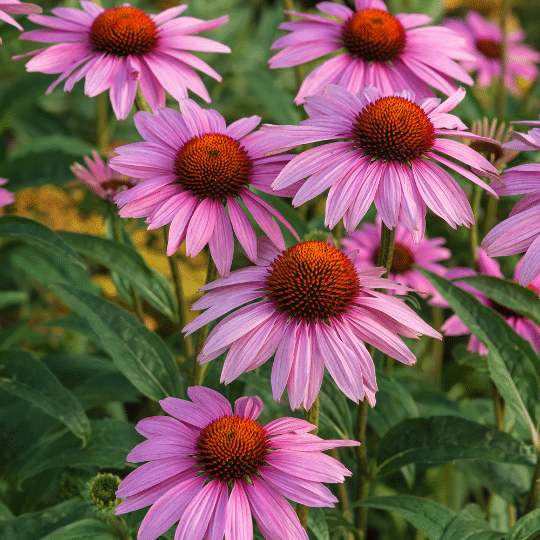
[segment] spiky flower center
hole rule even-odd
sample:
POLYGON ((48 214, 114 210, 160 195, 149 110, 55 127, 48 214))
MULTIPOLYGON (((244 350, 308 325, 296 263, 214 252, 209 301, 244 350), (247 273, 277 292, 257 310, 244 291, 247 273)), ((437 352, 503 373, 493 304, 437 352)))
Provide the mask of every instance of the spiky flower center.
POLYGON ((245 417, 236 415, 230 415, 215 420, 204 428, 197 440, 197 462, 211 478, 229 481, 240 479, 255 473, 263 465, 270 446, 269 438, 264 428, 255 421, 245 417))
POLYGON ((101 509, 106 509, 114 507, 120 502, 116 497, 116 492, 120 483, 120 478, 116 475, 109 473, 102 474, 98 474, 89 485, 88 494, 91 501, 94 506, 101 509))
POLYGON ((389 96, 380 98, 366 106, 355 118, 352 138, 367 155, 371 155, 377 159, 406 162, 419 157, 432 148, 435 140, 434 126, 423 109, 413 102, 400 96, 389 96))
POLYGON ((156 25, 146 13, 140 9, 127 6, 107 9, 96 18, 91 25, 89 38, 94 52, 106 53, 122 57, 129 55, 140 56, 150 53, 158 43, 158 33, 156 25))
POLYGON ((482 54, 488 58, 499 59, 501 58, 501 46, 500 42, 495 41, 487 39, 480 39, 476 41, 476 47, 482 54))
POLYGON ((265 284, 265 288, 270 299, 278 309, 290 317, 307 321, 325 320, 337 317, 350 309, 360 289, 358 277, 352 263, 341 251, 323 241, 307 241, 291 247, 276 258, 271 265, 265 284))
POLYGON ((241 188, 249 184, 252 167, 252 162, 247 153, 237 140, 222 134, 208 134, 201 137, 196 137, 185 143, 177 153, 174 162, 174 170, 179 184, 196 195, 201 199, 208 198, 215 200, 225 200, 230 197, 237 196, 241 188))
MULTIPOLYGON (((395 274, 405 274, 411 270, 415 261, 414 257, 410 249, 406 246, 400 243, 395 243, 394 246, 392 260, 390 269, 390 273, 395 274)), ((378 265, 378 261, 380 249, 380 245, 373 254, 372 259, 373 264, 378 265)))
POLYGON ((405 47, 406 41, 405 29, 398 19, 383 10, 377 9, 365 9, 357 12, 344 23, 341 39, 343 45, 348 52, 358 58, 368 61, 386 62, 391 61, 398 57, 405 47))

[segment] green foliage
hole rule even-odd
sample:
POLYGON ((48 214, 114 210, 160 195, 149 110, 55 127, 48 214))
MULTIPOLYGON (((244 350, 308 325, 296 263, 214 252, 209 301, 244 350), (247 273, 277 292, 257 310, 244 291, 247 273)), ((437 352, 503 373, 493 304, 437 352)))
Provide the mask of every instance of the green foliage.
POLYGON ((540 534, 540 508, 537 508, 521 518, 514 524, 505 537, 505 540, 536 540, 540 534))

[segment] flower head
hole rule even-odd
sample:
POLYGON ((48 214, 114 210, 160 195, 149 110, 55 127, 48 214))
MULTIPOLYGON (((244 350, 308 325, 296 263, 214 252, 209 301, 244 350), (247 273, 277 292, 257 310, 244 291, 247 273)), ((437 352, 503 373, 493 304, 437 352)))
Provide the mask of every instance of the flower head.
POLYGON ((336 84, 356 93, 366 86, 376 86, 388 94, 407 88, 411 89, 421 98, 434 96, 431 86, 450 96, 457 89, 452 79, 468 84, 473 84, 472 78, 453 60, 473 58, 464 50, 465 42, 456 32, 439 26, 420 28, 433 20, 429 17, 421 14, 408 14, 390 15, 383 0, 356 0, 356 12, 345 6, 326 1, 316 5, 318 9, 333 18, 302 13, 287 12, 301 19, 282 23, 279 28, 292 32, 276 40, 271 49, 284 48, 270 59, 270 68, 294 66, 340 50, 344 52, 326 61, 307 76, 300 88, 295 100, 298 105, 308 96, 320 94, 327 84, 336 84))
POLYGON ((322 482, 343 482, 351 473, 338 461, 321 452, 335 447, 358 445, 354 440, 323 440, 309 433, 315 426, 303 420, 292 418, 280 418, 262 426, 257 420, 262 410, 262 401, 257 397, 243 397, 235 401, 234 410, 225 398, 213 390, 203 387, 192 387, 187 389, 190 401, 174 398, 166 398, 160 402, 164 411, 173 416, 157 416, 144 419, 137 424, 136 430, 147 438, 128 454, 127 461, 134 462, 149 461, 123 479, 116 497, 127 497, 116 510, 117 515, 152 505, 139 529, 138 540, 154 540, 179 520, 175 540, 200 540, 204 538, 235 540, 253 540, 252 515, 266 540, 307 540, 307 535, 286 498, 308 506, 333 507, 337 500, 322 482))
POLYGON ((71 166, 71 170, 78 179, 101 198, 112 202, 115 195, 137 185, 141 181, 123 175, 112 169, 105 163, 95 150, 92 154, 93 160, 86 156, 83 158, 88 169, 77 163, 71 166))
MULTIPOLYGON (((23 29, 17 21, 7 13, 18 14, 22 14, 41 13, 42 9, 40 6, 28 3, 21 3, 20 0, 0 0, 0 20, 8 23, 14 26, 18 29, 22 31, 23 29)), ((0 44, 3 42, 0 38, 0 44)))
MULTIPOLYGON (((5 189, 1 188, 0 189, 0 209, 5 206, 10 204, 14 202, 15 198, 13 194, 5 189)), ((9 180, 1 178, 0 179, 0 186, 4 185, 9 180)), ((1 212, 0 215, 1 217, 1 212)))
POLYGON ((395 227, 400 223, 413 234, 416 242, 421 241, 425 228, 426 204, 453 227, 463 224, 468 226, 474 218, 467 198, 454 178, 437 163, 442 164, 494 194, 493 190, 473 173, 443 155, 472 166, 476 173, 497 176, 497 170, 481 155, 464 144, 440 136, 454 136, 485 140, 466 131, 466 126, 455 116, 447 113, 465 97, 465 91, 460 89, 442 103, 435 98, 416 101, 414 93, 405 90, 395 94, 385 95, 379 89, 367 87, 356 95, 341 87, 328 85, 323 96, 313 96, 306 99, 305 108, 310 117, 298 126, 262 126, 278 138, 283 149, 312 142, 333 141, 308 150, 295 157, 286 165, 272 185, 277 190, 307 178, 293 199, 293 206, 299 206, 330 188, 326 206, 325 225, 333 228, 342 217, 347 231, 353 231, 373 202, 387 228, 395 227))
POLYGON ((82 11, 74 8, 56 8, 52 10, 53 16, 34 15, 29 18, 34 22, 50 28, 25 32, 20 39, 57 44, 21 56, 34 56, 26 65, 27 71, 36 71, 46 73, 60 73, 59 77, 48 89, 47 94, 60 82, 65 79, 64 91, 70 91, 76 82, 85 77, 85 94, 92 97, 109 89, 112 106, 117 118, 121 120, 126 118, 133 104, 138 83, 145 99, 154 111, 165 105, 164 88, 176 99, 186 98, 188 89, 210 103, 210 97, 202 81, 193 68, 197 69, 219 81, 221 77, 209 66, 188 51, 231 52, 228 47, 209 39, 191 35, 198 32, 212 30, 221 26, 227 22, 227 16, 207 21, 191 18, 176 18, 189 6, 183 5, 168 9, 157 15, 150 15, 127 4, 107 10, 88 0, 81 0, 82 11))
MULTIPOLYGON (((257 260, 256 232, 237 200, 241 200, 263 230, 277 247, 284 249, 284 240, 274 217, 282 223, 296 236, 294 230, 274 208, 248 188, 252 187, 267 193, 275 193, 269 186, 292 155, 264 157, 264 153, 276 145, 273 135, 257 132, 249 134, 260 122, 260 117, 242 118, 227 127, 222 116, 214 110, 203 110, 193 100, 180 100, 180 113, 168 108, 159 109, 155 115, 144 112, 135 113, 135 124, 145 141, 115 148, 117 155, 109 162, 112 168, 131 177, 148 179, 135 187, 116 196, 114 201, 121 207, 120 216, 125 217, 148 217, 149 230, 171 223, 167 252, 170 256, 186 240, 186 253, 194 257, 208 242, 211 254, 221 275, 229 274, 234 250, 233 230, 250 260, 257 260)), ((276 194, 286 196, 292 195, 292 190, 286 189, 276 194)))
MULTIPOLYGON (((487 87, 492 81, 500 78, 502 74, 502 30, 495 22, 486 21, 479 13, 470 10, 465 17, 465 21, 454 19, 449 19, 444 22, 445 27, 455 31, 466 39, 466 47, 472 58, 461 62, 462 66, 469 72, 477 72, 477 81, 480 87, 487 87)), ((511 93, 515 95, 521 95, 516 82, 516 77, 522 77, 529 81, 535 80, 538 74, 538 67, 534 64, 540 61, 540 53, 522 43, 526 34, 521 30, 517 30, 507 33, 507 57, 504 83, 511 93)))
MULTIPOLYGON (((536 351, 540 351, 540 328, 530 320, 516 312, 492 300, 468 284, 461 284, 457 281, 457 285, 471 292, 479 301, 488 306, 505 318, 509 325, 520 335, 531 342, 536 351)), ((483 249, 478 248, 478 266, 481 274, 503 278, 498 262, 490 258, 483 249)), ((461 335, 470 333, 468 329, 458 316, 454 314, 443 324, 441 331, 446 335, 461 335)), ((488 349, 472 334, 468 346, 468 350, 484 355, 488 355, 488 349)), ((466 268, 454 268, 449 271, 445 277, 456 280, 461 277, 477 274, 473 270, 466 268)), ((540 286, 540 274, 531 282, 528 288, 539 294, 540 286)), ((523 261, 522 258, 515 267, 514 282, 518 278, 523 261)))
MULTIPOLYGON (((489 256, 503 256, 526 252, 520 267, 519 283, 526 287, 540 272, 540 163, 526 163, 508 169, 502 173, 501 178, 503 185, 494 184, 493 188, 500 195, 511 195, 528 194, 515 205, 508 218, 497 225, 488 233, 482 242, 482 246, 489 256)), ((515 139, 502 146, 514 150, 540 150, 540 121, 519 122, 519 123, 536 126, 526 134, 515 132, 511 133, 515 139)))
POLYGON ((320 390, 325 366, 341 390, 351 399, 357 402, 365 397, 374 406, 377 388, 373 361, 366 348, 364 341, 406 364, 415 363, 415 357, 396 334, 416 338, 423 333, 438 338, 438 333, 425 323, 402 300, 377 292, 377 288, 398 288, 396 283, 379 277, 386 271, 382 268, 355 269, 351 259, 331 244, 320 241, 304 241, 282 252, 261 239, 257 266, 240 269, 201 288, 208 293, 194 304, 193 309, 208 309, 183 329, 189 333, 230 311, 235 310, 216 325, 210 334, 197 361, 207 363, 229 349, 220 379, 227 384, 242 373, 260 366, 275 353, 271 379, 274 399, 279 399, 287 385, 290 408, 310 407, 320 390))
MULTIPOLYGON (((416 267, 424 268, 440 275, 444 275, 448 269, 437 263, 442 260, 448 259, 451 254, 447 248, 441 247, 445 242, 445 238, 437 238, 431 239, 423 238, 419 244, 414 243, 410 233, 404 227, 397 225, 395 235, 392 261, 388 278, 400 284, 402 288, 387 291, 388 294, 405 294, 408 288, 412 288, 426 296, 431 296, 429 303, 433 305, 441 305, 442 298, 428 280, 416 267)), ((355 268, 360 269, 377 267, 381 240, 381 219, 377 217, 376 224, 364 223, 360 230, 354 231, 342 239, 343 248, 348 252, 357 252, 354 262, 355 268)))

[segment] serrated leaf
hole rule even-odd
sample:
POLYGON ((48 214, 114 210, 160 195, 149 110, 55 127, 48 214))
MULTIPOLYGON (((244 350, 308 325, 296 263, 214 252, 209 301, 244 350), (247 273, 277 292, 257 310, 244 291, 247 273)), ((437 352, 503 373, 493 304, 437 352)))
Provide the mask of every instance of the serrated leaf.
POLYGON ((67 501, 41 511, 32 513, 24 514, 20 516, 0 521, 0 537, 3 540, 36 540, 41 535, 45 535, 60 527, 70 523, 75 520, 82 518, 88 507, 86 502, 79 498, 67 501))
POLYGON ((125 461, 126 456, 133 447, 143 441, 143 437, 138 434, 131 423, 117 420, 104 419, 91 421, 92 437, 89 444, 82 450, 79 441, 69 432, 59 433, 37 443, 33 449, 27 450, 28 459, 18 472, 19 476, 19 484, 41 472, 52 469, 66 467, 82 468, 89 467, 98 467, 102 469, 120 469, 133 466, 125 461))
POLYGON ((21 351, 11 351, 3 351, 0 361, 0 388, 39 407, 42 411, 66 425, 74 435, 83 440, 83 445, 87 444, 91 434, 90 422, 77 398, 67 389, 60 382, 44 363, 36 359, 32 354, 21 351))
POLYGON ((377 476, 381 477, 396 472, 402 467, 410 463, 427 466, 445 463, 463 459, 476 459, 506 463, 511 463, 534 466, 536 462, 534 448, 529 446, 505 433, 489 427, 454 416, 436 416, 429 418, 420 418, 408 419, 390 429, 381 441, 377 455, 377 476))
POLYGON ((115 534, 113 529, 106 523, 93 519, 84 519, 64 526, 44 536, 40 537, 40 540, 118 540, 119 537, 115 534))
POLYGON ((133 286, 151 305, 174 321, 177 322, 177 310, 174 296, 169 284, 165 279, 159 280, 152 269, 148 267, 140 254, 134 249, 127 245, 118 243, 111 240, 86 234, 82 234, 70 232, 59 232, 60 237, 68 243, 76 252, 85 256, 92 260, 97 262, 118 273, 122 278, 133 286))
POLYGON ((0 236, 23 239, 27 242, 40 247, 50 249, 58 256, 67 259, 72 263, 79 266, 83 269, 85 268, 84 264, 68 244, 67 244, 54 232, 44 225, 38 222, 27 218, 16 216, 4 216, 0 218, 0 236))
POLYGON ((457 514, 457 515, 447 526, 440 540, 497 540, 504 537, 504 533, 493 531, 485 520, 480 509, 477 505, 469 505, 457 514))
POLYGON ((397 496, 375 497, 371 497, 355 503, 350 506, 365 506, 394 512, 400 515, 426 536, 430 540, 439 540, 445 529, 456 515, 453 511, 431 500, 419 497, 406 495, 395 495, 397 496))
POLYGON ((539 441, 537 429, 540 418, 540 359, 529 342, 516 333, 500 315, 481 303, 472 295, 443 278, 424 269, 419 269, 430 281, 468 328, 489 349, 488 364, 491 378, 508 405, 512 407, 518 418, 530 431, 536 445, 539 441))
POLYGON ((157 334, 151 331, 138 321, 136 317, 104 299, 89 294, 70 286, 62 285, 54 285, 50 288, 70 306, 73 311, 87 320, 99 340, 99 344, 111 357, 118 368, 135 387, 146 396, 156 401, 171 396, 179 397, 181 393, 180 373, 170 350, 157 334))
POLYGON ((537 293, 518 284, 498 277, 482 275, 475 275, 461 278, 457 281, 469 284, 500 304, 514 311, 531 320, 540 326, 540 300, 537 293))
POLYGON ((536 540, 540 535, 540 508, 536 508, 518 520, 511 528, 505 538, 505 540, 536 540))

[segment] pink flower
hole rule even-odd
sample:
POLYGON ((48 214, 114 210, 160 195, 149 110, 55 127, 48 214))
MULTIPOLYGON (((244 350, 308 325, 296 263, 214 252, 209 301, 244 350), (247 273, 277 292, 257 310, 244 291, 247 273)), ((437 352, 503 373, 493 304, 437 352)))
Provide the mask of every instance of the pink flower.
MULTIPOLYGON (((482 247, 486 250, 487 254, 495 257, 526 252, 523 258, 519 276, 519 283, 526 287, 540 272, 540 163, 527 163, 510 168, 503 172, 501 178, 503 185, 493 185, 499 195, 511 195, 528 194, 515 205, 508 218, 497 225, 487 234, 482 243, 482 247)), ((526 134, 513 132, 514 140, 504 144, 504 147, 516 150, 540 150, 540 129, 534 128, 526 134)), ((535 126, 540 126, 540 121, 527 121, 518 123, 535 126)))
POLYGON ((335 55, 310 73, 303 82, 295 99, 296 104, 302 103, 307 96, 320 94, 327 84, 336 84, 356 93, 366 86, 377 86, 383 93, 390 94, 408 87, 422 98, 434 96, 431 86, 450 96, 456 89, 452 78, 467 84, 473 84, 472 78, 453 60, 463 60, 472 58, 465 50, 465 40, 451 30, 440 26, 417 28, 432 22, 431 18, 422 14, 401 14, 394 16, 388 13, 385 3, 381 0, 356 0, 356 13, 344 5, 328 2, 317 3, 317 8, 333 18, 303 13, 287 12, 302 19, 283 23, 279 27, 292 32, 273 43, 272 49, 285 48, 270 59, 270 68, 295 66, 343 49, 343 54, 335 55))
POLYGON ((140 181, 123 175, 112 169, 105 163, 96 151, 92 151, 93 160, 86 156, 83 158, 88 168, 88 170, 78 163, 76 163, 69 168, 78 179, 101 198, 112 202, 115 195, 137 185, 140 181))
POLYGON ((199 363, 206 363, 229 349, 220 380, 227 384, 242 373, 260 366, 275 353, 271 379, 274 400, 278 400, 287 386, 291 409, 302 406, 308 410, 320 391, 325 365, 339 388, 356 403, 366 397, 373 407, 377 388, 374 365, 364 341, 406 364, 412 364, 417 359, 396 334, 414 338, 424 334, 434 337, 441 337, 401 300, 378 292, 377 288, 397 288, 397 283, 379 277, 386 271, 382 268, 356 270, 351 260, 334 246, 321 241, 306 241, 280 252, 263 239, 260 243, 257 266, 240 269, 201 288, 208 294, 193 304, 193 309, 208 309, 183 329, 188 334, 230 311, 235 310, 216 325, 210 334, 198 358, 199 363))
MULTIPOLYGON (((416 267, 424 268, 442 276, 447 272, 446 268, 437 262, 450 258, 451 254, 447 248, 441 247, 445 242, 445 238, 437 238, 431 239, 423 238, 419 244, 414 243, 410 234, 404 227, 397 225, 395 233, 394 248, 392 262, 388 278, 400 284, 403 288, 385 291, 389 294, 406 294, 409 287, 421 293, 425 297, 429 295, 431 297, 428 303, 435 305, 447 305, 430 282, 416 267)), ((354 262, 355 269, 374 268, 378 266, 378 261, 381 238, 381 220, 378 216, 375 224, 365 223, 360 230, 354 231, 342 239, 343 248, 348 252, 357 252, 354 262)))
POLYGON ((307 534, 286 498, 308 506, 333 507, 337 499, 321 482, 343 482, 351 473, 338 461, 321 452, 339 446, 354 446, 360 443, 348 440, 324 440, 307 432, 316 427, 303 420, 287 417, 276 419, 263 426, 256 421, 264 406, 258 397, 243 397, 236 400, 233 411, 229 402, 216 391, 203 387, 192 387, 187 389, 190 401, 174 398, 159 401, 164 411, 173 416, 156 416, 143 419, 136 426, 137 431, 147 438, 130 452, 126 459, 130 462, 149 461, 129 474, 121 483, 116 493, 117 497, 127 497, 116 510, 117 515, 152 505, 141 524, 137 540, 154 540, 179 520, 174 540, 221 540, 225 534, 226 540, 253 540, 252 515, 256 521, 263 536, 268 540, 308 540, 307 534))
POLYGON ((216 29, 229 21, 227 16, 205 21, 189 17, 176 19, 188 6, 182 5, 168 9, 157 15, 150 15, 127 4, 107 10, 88 0, 80 0, 83 11, 72 8, 56 8, 51 11, 56 17, 37 15, 28 17, 34 22, 52 29, 28 31, 21 35, 21 39, 58 44, 17 57, 35 56, 26 65, 27 71, 36 71, 44 73, 61 73, 60 77, 48 88, 47 94, 60 82, 67 79, 63 90, 70 91, 76 82, 85 77, 85 94, 93 97, 109 89, 113 109, 119 121, 126 118, 133 104, 138 83, 145 99, 154 111, 165 105, 164 88, 176 99, 187 98, 187 88, 210 103, 210 97, 202 81, 192 68, 197 69, 219 81, 221 77, 209 66, 188 51, 231 52, 228 47, 212 40, 189 34, 216 29))
MULTIPOLYGON (((487 21, 478 13, 470 10, 465 17, 465 21, 454 19, 448 19, 443 23, 445 27, 455 31, 466 39, 466 47, 473 59, 461 61, 462 66, 469 72, 477 72, 477 82, 481 88, 488 87, 493 80, 500 79, 502 71, 501 49, 502 35, 500 27, 494 22, 487 21)), ((505 75, 505 84, 511 93, 519 97, 521 93, 515 81, 516 77, 522 77, 530 81, 534 80, 538 75, 538 67, 533 64, 540 61, 540 53, 522 43, 526 35, 521 29, 507 33, 507 59, 505 75)))
MULTIPOLYGON (((469 285, 459 283, 455 283, 470 292, 482 303, 490 307, 504 317, 510 326, 520 335, 531 342, 536 351, 540 351, 540 328, 530 320, 488 298, 484 295, 469 285)), ((479 258, 478 263, 480 274, 503 278, 498 262, 490 258, 483 249, 479 248, 478 252, 479 258)), ((468 329, 458 316, 454 314, 444 323, 441 329, 444 335, 461 335, 470 333, 468 329)), ((488 349, 472 334, 468 346, 468 350, 484 355, 488 355, 488 349)), ((449 271, 445 277, 454 280, 458 278, 477 274, 473 270, 466 268, 456 268, 449 271)), ((536 276, 528 287, 538 294, 540 287, 540 276, 536 276)), ((516 265, 514 280, 518 278, 523 259, 516 265)))
MULTIPOLYGON (((8 23, 14 26, 18 29, 22 31, 23 29, 15 19, 6 13, 20 14, 41 13, 42 9, 40 6, 28 3, 22 3, 18 0, 0 0, 0 20, 8 23)), ((0 44, 3 42, 0 38, 0 44)))
MULTIPOLYGON (((230 270, 234 249, 234 232, 249 258, 256 261, 257 250, 255 229, 237 200, 240 199, 262 229, 279 249, 285 249, 284 241, 279 227, 273 217, 282 223, 297 237, 293 229, 275 209, 257 194, 250 190, 250 186, 266 193, 274 193, 269 185, 290 159, 289 155, 264 157, 264 153, 275 147, 275 139, 272 135, 259 132, 248 134, 261 122, 258 116, 240 119, 227 127, 222 116, 214 110, 202 110, 192 99, 180 100, 180 113, 168 108, 158 110, 155 116, 145 112, 135 113, 135 125, 145 141, 115 148, 117 155, 109 162, 112 168, 131 177, 148 179, 137 186, 115 197, 115 201, 121 208, 120 217, 148 217, 147 222, 152 230, 171 222, 167 254, 175 253, 185 239, 187 255, 194 257, 208 242, 211 254, 221 275, 227 275, 230 270)), ((290 197, 294 190, 286 189, 277 194, 290 197)))
MULTIPOLYGON (((5 206, 10 204, 14 202, 15 198, 13 194, 5 189, 1 188, 0 189, 0 209, 5 206)), ((6 179, 0 178, 0 186, 4 185, 8 180, 6 179)), ((1 217, 1 212, 0 215, 1 217)))
POLYGON ((399 223, 412 233, 417 243, 422 239, 425 228, 426 204, 453 227, 472 224, 474 218, 467 198, 456 180, 437 163, 442 164, 494 194, 493 190, 475 175, 445 155, 471 166, 476 173, 498 177, 496 169, 480 154, 464 144, 441 136, 465 137, 497 143, 468 132, 459 118, 447 113, 465 97, 465 91, 460 89, 442 103, 435 97, 416 102, 414 93, 406 90, 390 95, 383 94, 379 89, 367 87, 356 95, 341 87, 328 85, 323 95, 306 98, 305 108, 310 118, 301 122, 299 126, 263 126, 262 130, 268 131, 278 139, 282 148, 290 148, 311 142, 334 141, 310 149, 295 157, 286 165, 272 185, 276 189, 282 189, 303 179, 308 178, 293 198, 293 205, 298 206, 322 193, 330 187, 326 205, 325 225, 333 228, 342 217, 348 232, 353 231, 373 202, 387 228, 396 227, 399 223))

